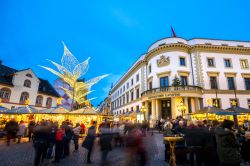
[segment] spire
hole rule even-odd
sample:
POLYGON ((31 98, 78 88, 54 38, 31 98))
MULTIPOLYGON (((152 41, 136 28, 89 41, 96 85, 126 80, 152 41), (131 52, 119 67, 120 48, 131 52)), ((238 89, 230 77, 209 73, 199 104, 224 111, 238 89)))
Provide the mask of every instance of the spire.
POLYGON ((175 32, 172 26, 171 27, 171 36, 173 37, 177 37, 175 32))

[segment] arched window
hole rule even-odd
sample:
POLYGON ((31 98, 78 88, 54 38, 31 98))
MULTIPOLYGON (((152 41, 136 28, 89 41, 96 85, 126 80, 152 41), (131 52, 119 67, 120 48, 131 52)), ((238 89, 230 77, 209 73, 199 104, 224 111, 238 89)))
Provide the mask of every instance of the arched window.
POLYGON ((30 89, 31 85, 31 81, 29 80, 25 80, 24 82, 24 86, 27 87, 29 87, 30 89))
POLYGON ((43 101, 43 97, 40 95, 38 95, 36 99, 36 105, 38 106, 42 106, 43 101))
POLYGON ((8 88, 2 88, 0 91, 0 97, 4 102, 8 102, 10 98, 11 94, 11 90, 8 88))
POLYGON ((52 98, 50 97, 48 97, 46 103, 46 107, 51 107, 52 105, 52 98))
POLYGON ((26 76, 32 78, 32 75, 28 73, 27 75, 26 73, 26 76))
POLYGON ((22 92, 21 95, 20 100, 20 104, 24 104, 25 102, 29 97, 29 93, 27 92, 22 92))

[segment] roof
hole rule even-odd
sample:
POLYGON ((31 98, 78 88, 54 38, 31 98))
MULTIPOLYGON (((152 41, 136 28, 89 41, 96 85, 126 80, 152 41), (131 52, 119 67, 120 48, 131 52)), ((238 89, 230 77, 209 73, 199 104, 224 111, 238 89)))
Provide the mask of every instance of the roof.
POLYGON ((18 70, 8 67, 4 65, 0 64, 0 82, 1 84, 5 84, 8 85, 13 86, 12 81, 13 74, 18 71, 18 70))
POLYGON ((50 81, 39 78, 40 82, 38 90, 39 93, 42 93, 57 97, 61 97, 60 96, 54 88, 49 82, 50 81))
MULTIPOLYGON (((4 84, 6 85, 13 86, 12 80, 13 76, 16 72, 25 71, 23 70, 17 70, 9 67, 2 64, 0 64, 0 84, 4 84)), ((38 93, 41 93, 57 97, 61 97, 60 96, 53 87, 48 81, 49 80, 46 80, 39 78, 40 82, 38 90, 38 93)), ((29 69, 24 69, 27 70, 29 69)))

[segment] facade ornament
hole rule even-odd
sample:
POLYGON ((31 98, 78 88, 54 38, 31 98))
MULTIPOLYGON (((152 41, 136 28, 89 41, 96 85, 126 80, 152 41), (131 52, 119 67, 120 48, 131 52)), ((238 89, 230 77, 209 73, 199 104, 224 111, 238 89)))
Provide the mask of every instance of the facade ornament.
POLYGON ((167 58, 163 55, 159 57, 161 58, 157 60, 157 65, 158 67, 167 66, 170 64, 170 59, 168 56, 167 58))

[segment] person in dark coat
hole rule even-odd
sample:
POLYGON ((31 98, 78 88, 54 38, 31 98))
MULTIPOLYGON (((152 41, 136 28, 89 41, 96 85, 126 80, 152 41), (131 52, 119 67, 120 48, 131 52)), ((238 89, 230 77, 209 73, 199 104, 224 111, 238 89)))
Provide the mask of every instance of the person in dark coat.
POLYGON ((217 150, 220 161, 223 166, 240 166, 241 159, 240 150, 240 146, 236 139, 235 135, 232 129, 234 125, 234 122, 230 120, 224 120, 220 127, 216 128, 215 130, 217 146, 217 150))
POLYGON ((12 138, 16 139, 18 130, 19 130, 19 126, 17 122, 16 123, 15 119, 11 119, 8 123, 7 121, 4 131, 6 131, 7 135, 7 143, 8 147, 10 145, 10 141, 12 138))
POLYGON ((99 129, 100 135, 100 145, 102 153, 102 165, 105 165, 106 163, 106 159, 109 152, 110 151, 112 150, 112 144, 111 146, 112 138, 112 133, 108 123, 106 121, 106 123, 102 125, 103 126, 99 129))
POLYGON ((96 136, 96 123, 95 120, 92 124, 92 125, 88 130, 87 136, 86 137, 84 141, 83 142, 82 147, 86 148, 88 150, 87 159, 87 163, 90 164, 91 162, 91 155, 94 143, 96 136))
POLYGON ((48 146, 47 157, 49 160, 52 156, 51 157, 53 150, 53 148, 56 143, 56 134, 58 127, 58 123, 56 122, 54 122, 51 127, 51 134, 50 132, 48 143, 49 143, 48 146))
POLYGON ((45 121, 42 121, 39 125, 34 128, 33 145, 35 149, 35 155, 34 164, 35 166, 39 166, 42 165, 45 158, 47 154, 48 144, 48 142, 49 136, 51 132, 50 130, 51 130, 49 126, 47 126, 45 121))
POLYGON ((30 142, 32 137, 34 126, 35 128, 35 123, 33 119, 31 122, 30 120, 30 123, 28 125, 28 134, 29 142, 30 142))
POLYGON ((67 121, 63 122, 63 123, 61 127, 64 129, 65 133, 64 137, 63 138, 63 158, 66 158, 64 157, 69 156, 70 148, 70 140, 71 140, 73 135, 71 127, 68 125, 71 124, 67 121))

